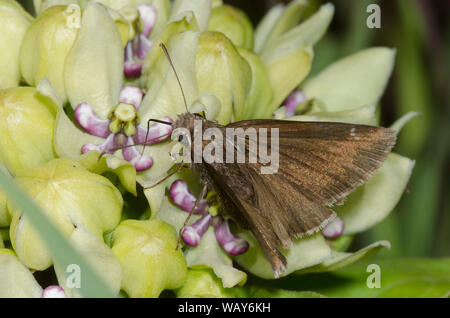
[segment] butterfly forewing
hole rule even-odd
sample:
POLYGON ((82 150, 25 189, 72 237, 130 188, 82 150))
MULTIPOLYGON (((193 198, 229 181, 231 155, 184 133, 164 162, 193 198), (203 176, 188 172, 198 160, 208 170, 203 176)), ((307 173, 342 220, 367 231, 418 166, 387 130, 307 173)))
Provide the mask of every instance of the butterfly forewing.
MULTIPOLYGON (((251 120, 233 123, 225 127, 209 121, 206 126, 215 126, 223 131, 226 139, 225 128, 254 128, 258 131, 261 127, 268 130, 267 147, 270 154, 271 149, 271 129, 278 128, 279 160, 278 172, 271 174, 261 174, 262 163, 203 163, 198 167, 212 179, 216 189, 220 194, 222 201, 231 201, 226 206, 233 215, 239 214, 239 222, 250 229, 257 239, 265 256, 270 261, 276 277, 286 268, 286 260, 281 252, 281 246, 288 248, 293 239, 314 233, 323 228, 336 214, 328 206, 342 203, 344 198, 359 185, 363 184, 383 162, 395 143, 396 137, 394 130, 380 127, 339 123, 317 122, 302 122, 271 120, 251 120)), ((252 141, 245 142, 247 154, 251 150, 248 146, 252 141)), ((227 140, 226 143, 237 141, 227 140)))

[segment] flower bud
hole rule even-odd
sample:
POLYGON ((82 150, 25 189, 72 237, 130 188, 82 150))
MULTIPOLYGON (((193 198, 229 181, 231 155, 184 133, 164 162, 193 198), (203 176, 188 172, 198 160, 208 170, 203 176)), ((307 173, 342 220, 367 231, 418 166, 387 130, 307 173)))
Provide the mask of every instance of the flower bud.
POLYGON ((66 295, 64 291, 60 286, 56 285, 50 285, 43 290, 41 298, 66 298, 66 295))
POLYGON ((237 296, 232 292, 234 290, 229 288, 224 288, 221 281, 214 273, 211 269, 208 268, 204 269, 189 269, 187 274, 186 281, 183 286, 183 287, 176 291, 177 298, 232 298, 237 296))
POLYGON ((2 48, 0 52, 0 89, 17 86, 20 80, 19 55, 21 43, 27 29, 32 22, 32 18, 16 1, 6 0, 0 0, 0 47, 2 48))
POLYGON ((338 217, 337 217, 329 223, 323 228, 322 232, 323 236, 327 238, 332 239, 336 238, 343 234, 344 230, 344 222, 342 218, 338 217))
POLYGON ((229 254, 234 256, 242 254, 246 252, 249 248, 249 244, 246 240, 231 233, 227 220, 222 220, 218 222, 215 222, 214 227, 217 240, 224 250, 229 254))
MULTIPOLYGON (((194 207, 197 199, 189 190, 186 182, 180 179, 178 179, 172 183, 170 188, 169 193, 171 199, 178 207, 187 212, 190 212, 194 207)), ((208 204, 206 200, 203 199, 198 202, 197 206, 193 212, 193 213, 198 214, 204 212, 208 204)))
POLYGON ((44 77, 48 79, 55 90, 63 101, 67 100, 64 84, 63 75, 64 67, 66 58, 75 40, 79 27, 80 29, 81 11, 79 5, 72 4, 68 6, 53 6, 42 13, 31 25, 26 32, 20 52, 20 65, 22 74, 26 82, 35 87, 44 77))
MULTIPOLYGON (((80 224, 72 233, 68 239, 68 241, 84 258, 90 266, 108 286, 113 294, 117 295, 119 293, 121 284, 122 272, 120 261, 113 253, 110 247, 104 243, 103 238, 99 238, 80 224)), ((55 271, 58 282, 66 296, 71 298, 78 297, 83 297, 78 287, 71 285, 70 273, 65 266, 61 266, 59 263, 55 263, 54 266, 55 271)))
POLYGON ((42 289, 33 276, 30 270, 27 268, 18 260, 13 251, 6 249, 0 249, 0 298, 37 298, 41 297, 42 289))
POLYGON ((227 5, 223 5, 217 7, 212 10, 208 26, 208 30, 212 31, 221 32, 227 36, 232 41, 235 46, 242 47, 249 49, 253 49, 253 27, 247 15, 242 11, 234 7, 227 5))
POLYGON ((157 220, 137 221, 139 220, 125 220, 114 230, 112 251, 121 261, 123 271, 122 284, 122 289, 131 297, 158 297, 163 290, 180 288, 183 284, 185 280, 187 269, 186 262, 183 256, 181 249, 177 249, 177 235, 175 231, 171 226, 164 222, 157 220))
POLYGON ((13 176, 22 169, 35 167, 54 158, 54 154, 52 142, 55 119, 55 106, 53 102, 38 93, 37 89, 30 87, 19 87, 0 90, 0 135, 5 137, 0 139, 0 160, 13 176))
POLYGON ((208 213, 191 225, 185 226, 182 230, 181 235, 184 242, 190 246, 196 246, 199 244, 202 237, 212 223, 212 216, 208 213))
MULTIPOLYGON (((107 178, 89 172, 79 163, 70 159, 56 159, 36 168, 26 170, 17 175, 15 180, 34 201, 40 206, 47 216, 63 235, 69 237, 76 227, 84 226, 98 238, 103 240, 103 233, 114 229, 120 221, 123 200, 120 193, 107 178)), ((44 270, 51 266, 53 261, 49 251, 26 216, 8 200, 8 209, 12 216, 12 221, 10 231, 11 242, 19 258, 27 267, 39 270, 44 270)))
POLYGON ((245 107, 245 99, 249 91, 251 83, 251 71, 247 62, 243 59, 229 39, 221 33, 208 31, 201 34, 199 38, 196 59, 196 73, 198 84, 199 93, 210 93, 218 97, 222 105, 219 113, 215 119, 222 124, 228 124, 232 119, 237 120, 242 119, 242 115, 245 107))

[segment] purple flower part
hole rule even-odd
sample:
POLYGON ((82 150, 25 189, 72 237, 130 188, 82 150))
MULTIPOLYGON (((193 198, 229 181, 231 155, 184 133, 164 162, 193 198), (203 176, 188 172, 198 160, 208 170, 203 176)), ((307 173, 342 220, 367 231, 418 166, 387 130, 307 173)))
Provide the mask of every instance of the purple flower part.
POLYGON ((302 90, 298 90, 300 89, 295 89, 285 100, 283 104, 285 106, 286 110, 286 116, 289 117, 294 115, 295 113, 296 108, 302 103, 306 101, 306 97, 302 90))
POLYGON ((91 106, 87 103, 79 103, 75 109, 74 114, 76 120, 81 127, 87 132, 92 135, 99 137, 106 138, 110 134, 109 125, 109 120, 105 119, 100 119, 95 113, 91 106))
POLYGON ((131 60, 133 61, 126 61, 124 64, 124 75, 128 78, 137 78, 141 75, 142 71, 142 63, 131 60))
POLYGON ((249 243, 244 239, 234 235, 231 232, 227 221, 225 220, 220 221, 222 222, 218 222, 214 225, 216 238, 219 243, 225 251, 229 254, 234 256, 242 254, 246 252, 249 247, 249 243))
POLYGON ((111 133, 102 144, 97 144, 99 145, 93 144, 87 144, 83 145, 81 150, 82 154, 86 153, 90 151, 97 151, 101 153, 112 153, 115 148, 117 148, 118 145, 116 141, 115 135, 111 133))
POLYGON ((124 61, 126 62, 133 61, 134 59, 134 50, 133 41, 131 40, 129 41, 128 41, 125 48, 124 57, 124 61))
POLYGON ((144 154, 141 154, 135 146, 134 141, 132 137, 127 137, 126 146, 129 146, 127 147, 122 149, 122 153, 125 160, 128 161, 133 164, 137 172, 146 170, 150 168, 153 164, 153 160, 152 157, 144 154))
POLYGON ((55 285, 51 285, 44 289, 42 293, 41 298, 66 298, 66 295, 63 289, 59 286, 55 285))
POLYGON ((152 46, 152 41, 149 40, 145 35, 141 33, 141 34, 138 35, 138 43, 137 47, 136 54, 139 59, 144 60, 152 46))
MULTIPOLYGON (((171 137, 172 131, 172 126, 170 125, 159 123, 155 123, 149 126, 148 133, 147 135, 147 129, 141 126, 137 126, 137 131, 133 137, 136 144, 143 144, 150 145, 158 143, 166 140, 171 137)), ((169 117, 164 117, 160 119, 166 122, 173 123, 173 120, 169 117)))
POLYGON ((134 56, 135 56, 134 52, 133 41, 129 41, 126 46, 125 48, 124 61, 124 75, 128 78, 136 78, 140 76, 142 71, 142 63, 137 61, 135 61, 134 56))
POLYGON ((143 94, 142 90, 137 86, 133 85, 127 85, 122 88, 120 93, 120 97, 119 98, 120 102, 134 105, 136 109, 138 109, 140 105, 142 100, 143 94))
POLYGON ((337 217, 329 223, 327 225, 322 231, 323 236, 331 239, 339 237, 344 231, 344 222, 342 218, 338 217, 337 217))
POLYGON ((191 225, 184 227, 181 233, 183 240, 187 245, 192 246, 196 246, 199 244, 202 237, 212 223, 212 216, 208 213, 191 225))
POLYGON ((144 26, 144 29, 142 33, 145 37, 148 37, 156 23, 157 17, 157 11, 152 5, 143 3, 145 4, 140 4, 137 8, 144 26))
MULTIPOLYGON (((195 204, 196 198, 189 190, 187 184, 183 180, 179 179, 172 183, 169 191, 169 195, 172 201, 180 208, 189 213, 193 208, 195 204)), ((199 214, 204 212, 208 205, 206 200, 202 199, 199 202, 196 208, 193 212, 195 214, 199 214)))

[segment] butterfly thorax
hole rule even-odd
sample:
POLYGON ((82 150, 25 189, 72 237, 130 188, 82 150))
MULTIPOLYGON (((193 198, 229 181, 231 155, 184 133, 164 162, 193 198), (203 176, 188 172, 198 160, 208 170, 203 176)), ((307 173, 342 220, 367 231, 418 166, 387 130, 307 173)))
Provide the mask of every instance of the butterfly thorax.
POLYGON ((176 121, 173 126, 174 130, 178 128, 184 128, 188 129, 191 133, 192 134, 194 130, 194 126, 195 120, 202 120, 202 118, 188 112, 180 114, 179 114, 176 121))

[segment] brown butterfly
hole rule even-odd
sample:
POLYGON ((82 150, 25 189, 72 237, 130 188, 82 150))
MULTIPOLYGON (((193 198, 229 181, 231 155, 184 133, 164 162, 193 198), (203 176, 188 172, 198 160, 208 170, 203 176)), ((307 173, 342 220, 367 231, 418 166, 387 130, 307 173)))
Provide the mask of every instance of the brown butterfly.
MULTIPOLYGON (((386 158, 397 140, 395 130, 381 127, 329 122, 303 122, 267 119, 238 121, 225 126, 196 114, 187 112, 178 116, 172 128, 183 128, 188 130, 191 136, 195 136, 194 126, 197 119, 201 121, 203 131, 209 128, 219 129, 225 137, 227 128, 253 128, 257 131, 261 129, 267 129, 267 138, 271 139, 273 130, 278 128, 279 165, 276 173, 263 174, 260 169, 267 165, 261 161, 240 163, 194 162, 194 152, 190 154, 192 160, 191 167, 199 177, 204 186, 201 194, 197 201, 210 191, 216 191, 221 203, 221 212, 230 216, 240 226, 249 229, 257 239, 277 278, 286 269, 287 261, 280 249, 290 247, 294 239, 318 232, 337 215, 329 208, 335 204, 342 204, 346 196, 358 186, 365 183, 386 158)), ((236 150, 250 154, 252 139, 246 137, 244 149, 236 150)), ((161 45, 173 69, 182 90, 180 81, 165 46, 161 45)), ((235 140, 226 137, 225 143, 237 144, 235 140)), ((274 150, 269 142, 265 142, 269 152, 274 150)), ((202 141, 202 148, 206 147, 209 142, 202 141)), ((227 152, 224 145, 223 153, 227 152)))

